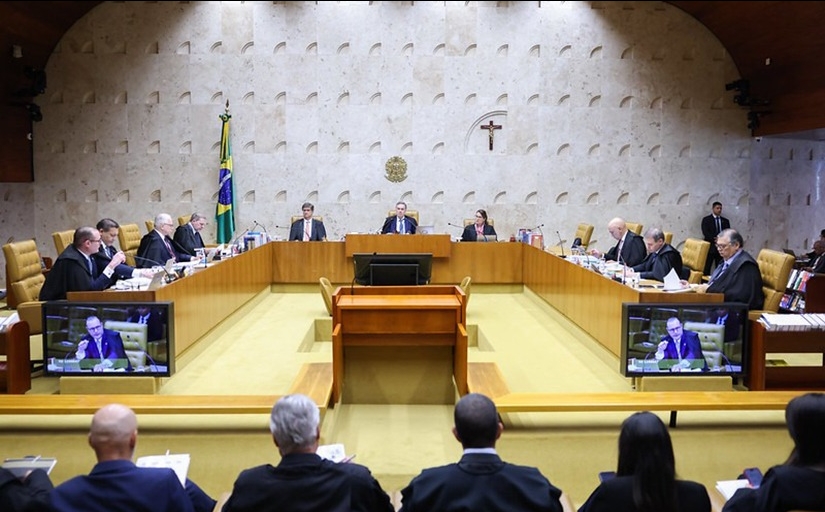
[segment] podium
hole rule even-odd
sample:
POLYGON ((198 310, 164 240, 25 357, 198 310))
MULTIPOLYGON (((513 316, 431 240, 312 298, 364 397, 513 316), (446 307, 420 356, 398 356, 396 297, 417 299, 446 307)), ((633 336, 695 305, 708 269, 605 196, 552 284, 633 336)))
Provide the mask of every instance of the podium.
POLYGON ((390 404, 395 403, 430 404, 454 404, 456 391, 462 395, 467 393, 467 359, 466 294, 457 286, 392 286, 370 287, 338 287, 333 296, 333 402, 390 404))
POLYGON ((451 240, 448 234, 403 235, 391 234, 347 234, 345 244, 345 251, 347 258, 356 253, 431 253, 434 258, 449 258, 451 253, 451 240))

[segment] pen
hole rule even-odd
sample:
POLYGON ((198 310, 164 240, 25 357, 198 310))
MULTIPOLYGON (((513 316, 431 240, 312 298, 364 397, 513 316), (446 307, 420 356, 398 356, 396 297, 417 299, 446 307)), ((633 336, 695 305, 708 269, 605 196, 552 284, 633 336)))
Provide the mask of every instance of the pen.
POLYGON ((343 459, 342 459, 341 463, 347 463, 351 461, 355 458, 356 454, 354 454, 350 456, 343 459))

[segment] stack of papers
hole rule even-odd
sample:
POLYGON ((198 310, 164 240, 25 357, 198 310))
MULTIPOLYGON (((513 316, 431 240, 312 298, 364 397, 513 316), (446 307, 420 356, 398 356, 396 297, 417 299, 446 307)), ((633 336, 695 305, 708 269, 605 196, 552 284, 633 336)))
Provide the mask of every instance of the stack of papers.
POLYGON ((745 479, 739 479, 735 480, 717 481, 716 486, 717 490, 724 496, 726 500, 730 499, 736 491, 741 488, 750 488, 749 480, 745 479))
POLYGON ((21 458, 8 458, 3 462, 2 467, 13 473, 16 477, 21 478, 34 469, 43 469, 48 474, 56 464, 57 460, 53 458, 45 458, 38 456, 28 456, 21 458))
POLYGON ((190 460, 190 454, 169 454, 168 452, 164 455, 146 456, 136 459, 136 466, 141 467, 169 468, 174 470, 182 485, 185 486, 190 460))
POLYGON ((316 452, 320 456, 325 459, 327 459, 337 463, 342 462, 347 462, 353 458, 351 457, 347 457, 345 452, 344 445, 339 443, 340 444, 319 445, 316 452))

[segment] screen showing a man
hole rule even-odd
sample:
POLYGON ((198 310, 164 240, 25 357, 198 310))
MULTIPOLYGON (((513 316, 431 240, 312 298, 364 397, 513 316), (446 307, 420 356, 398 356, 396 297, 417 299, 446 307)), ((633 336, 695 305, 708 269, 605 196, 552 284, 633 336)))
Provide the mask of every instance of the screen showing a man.
POLYGON ((678 317, 670 317, 666 323, 667 334, 662 337, 655 354, 656 360, 660 362, 660 367, 669 366, 670 371, 688 371, 692 369, 708 370, 707 364, 702 351, 701 344, 698 334, 693 331, 684 330, 682 323, 678 317))
POLYGON ((98 372, 122 369, 129 371, 134 370, 126 354, 120 332, 104 328, 100 319, 96 316, 89 316, 86 321, 87 334, 83 336, 78 344, 75 356, 80 363, 81 368, 88 369, 98 372))

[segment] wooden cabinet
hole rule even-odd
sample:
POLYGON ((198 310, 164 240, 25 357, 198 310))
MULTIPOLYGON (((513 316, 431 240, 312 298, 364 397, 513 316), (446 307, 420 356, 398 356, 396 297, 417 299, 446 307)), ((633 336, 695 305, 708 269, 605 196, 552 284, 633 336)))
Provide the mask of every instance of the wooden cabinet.
POLYGON ((749 374, 746 380, 747 388, 752 391, 780 390, 825 389, 825 331, 767 331, 759 321, 750 320, 750 350, 748 358, 750 362, 749 374), (772 366, 766 365, 766 357, 767 353, 794 353, 817 354, 820 364, 816 366, 772 366))

